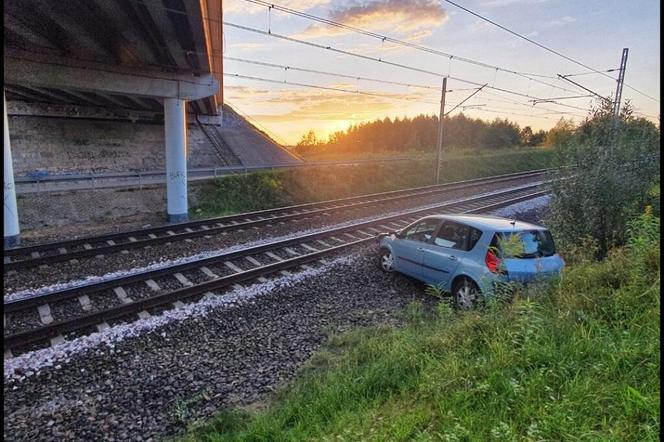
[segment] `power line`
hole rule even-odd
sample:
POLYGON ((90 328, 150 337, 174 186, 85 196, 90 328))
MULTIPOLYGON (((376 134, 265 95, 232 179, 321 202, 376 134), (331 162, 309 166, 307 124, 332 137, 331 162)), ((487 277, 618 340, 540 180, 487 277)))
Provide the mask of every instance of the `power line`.
MULTIPOLYGON (((499 28, 509 33, 527 41, 545 50, 561 57, 569 61, 594 72, 602 75, 615 81, 613 77, 602 71, 600 71, 572 58, 546 46, 535 41, 523 35, 493 21, 490 19, 468 9, 451 0, 443 0, 471 14, 472 15, 490 23, 499 28)), ((661 101, 625 83, 625 86, 646 97, 658 102, 661 101)))
MULTIPOLYGON (((386 41, 391 43, 448 58, 471 64, 490 69, 504 72, 519 76, 548 86, 552 86, 551 84, 531 77, 535 77, 555 79, 555 76, 522 72, 493 65, 431 48, 417 44, 390 37, 341 23, 311 14, 282 6, 261 0, 243 0, 247 2, 267 7, 270 12, 273 9, 303 18, 315 21, 377 39, 381 41, 381 48, 386 41)), ((554 86, 561 90, 570 91, 562 87, 554 86)))
MULTIPOLYGON (((225 57, 228 59, 261 65, 298 70, 306 72, 311 72, 334 76, 356 79, 363 79, 371 81, 382 82, 390 84, 398 84, 407 86, 424 87, 424 88, 438 90, 433 86, 427 86, 415 85, 407 83, 392 82, 355 76, 308 69, 255 61, 230 57, 225 57)), ((545 99, 534 99, 529 101, 533 102, 540 101, 550 103, 554 105, 585 111, 589 109, 555 102, 555 100, 573 98, 583 98, 590 97, 590 95, 582 95, 584 96, 560 97, 545 99)), ((455 89, 456 91, 469 90, 474 90, 475 92, 458 104, 451 110, 446 113, 446 115, 450 113, 472 97, 478 92, 489 85, 486 83, 478 88, 459 89, 455 89)), ((586 116, 570 112, 560 111, 540 106, 539 109, 551 111, 547 114, 573 115, 582 118, 586 116)), ((524 103, 512 100, 504 100, 486 99, 492 101, 514 104, 527 107, 532 109, 533 104, 524 103)), ((499 96, 496 93, 490 95, 499 96)), ((450 89, 446 92, 452 92, 450 89)))
MULTIPOLYGON (((373 96, 390 99, 394 99, 404 101, 420 102, 430 104, 439 104, 438 102, 412 99, 381 94, 330 87, 296 82, 282 81, 271 79, 234 73, 224 73, 224 76, 243 79, 253 80, 278 84, 284 84, 308 88, 347 93, 373 96)), ((551 120, 552 118, 544 116, 549 114, 524 114, 497 109, 491 109, 487 108, 479 109, 474 105, 470 105, 467 109, 474 110, 481 110, 494 113, 517 116, 521 116, 547 119, 551 120)), ((552 114, 561 115, 571 115, 579 117, 576 113, 562 112, 553 111, 552 114)), ((456 105, 453 110, 460 106, 464 101, 456 105)), ((451 111, 444 114, 447 116, 451 111)), ((515 104, 521 104, 517 102, 515 104)))
MULTIPOLYGON (((513 112, 509 112, 503 111, 499 109, 494 109, 484 107, 480 108, 474 108, 469 110, 474 110, 483 112, 487 112, 504 115, 515 116, 529 117, 536 118, 551 120, 557 120, 557 118, 553 118, 544 116, 544 114, 524 114, 513 112)), ((575 116, 577 115, 572 115, 575 116)))
MULTIPOLYGON (((584 108, 577 106, 561 103, 552 100, 549 104, 583 111, 588 113, 589 109, 588 108, 584 108)), ((531 104, 508 100, 513 103, 533 108, 534 104, 530 103, 531 104)), ((490 93, 486 91, 482 91, 485 93, 502 98, 508 99, 507 98, 497 94, 490 93)), ((539 106, 540 109, 544 109, 553 111, 553 109, 549 109, 542 106, 539 106)))
POLYGON ((407 83, 370 78, 346 74, 336 73, 325 71, 290 66, 252 60, 227 56, 223 59, 239 62, 258 65, 296 71, 312 73, 337 77, 381 83, 404 86, 409 87, 420 88, 439 91, 440 88, 433 86, 407 83))
POLYGON ((550 98, 539 100, 533 99, 535 100, 530 100, 528 101, 532 102, 534 106, 536 104, 549 102, 552 103, 558 100, 570 99, 589 98, 593 96, 594 95, 587 94, 589 95, 582 95, 572 96, 560 97, 550 98))
MULTIPOLYGON (((427 74, 439 77, 447 77, 454 80, 479 87, 484 84, 452 76, 441 73, 381 59, 340 49, 311 42, 283 35, 225 21, 224 25, 254 33, 280 39, 334 52, 366 60, 377 62, 413 71, 427 74)), ((488 88, 526 98, 537 99, 538 97, 506 89, 493 86, 485 86, 488 88)))
POLYGON ((588 92, 594 96, 608 102, 611 102, 611 100, 603 96, 584 86, 574 81, 569 79, 565 76, 558 74, 559 78, 569 82, 573 84, 579 88, 587 92, 588 92))
MULTIPOLYGON (((532 110, 533 106, 532 104, 525 103, 509 99, 498 94, 489 92, 485 90, 482 93, 496 97, 501 98, 501 100, 494 99, 488 98, 483 98, 486 100, 518 105, 522 106, 527 107, 532 110)), ((544 106, 539 106, 539 109, 549 111, 553 113, 562 114, 570 114, 581 117, 586 117, 573 113, 560 111, 556 109, 552 109, 544 106)), ((581 110, 586 112, 589 110, 572 106, 572 108, 581 110)), ((561 106, 568 106, 561 103, 554 103, 556 102, 550 104, 561 106)))
MULTIPOLYGON (((325 75, 354 79, 360 79, 390 84, 395 84, 407 86, 422 87, 428 89, 438 90, 438 88, 431 86, 416 85, 408 83, 394 82, 363 77, 310 69, 258 61, 231 57, 224 57, 229 60, 283 69, 287 69, 306 72, 310 72, 325 75)), ((449 114, 459 107, 489 84, 485 84, 478 88, 471 88, 474 92, 456 105, 445 114, 449 114)), ((539 109, 551 111, 548 114, 573 115, 578 116, 580 115, 570 112, 557 111, 540 106, 539 109)), ((526 106, 532 108, 532 105, 527 104, 514 101, 498 100, 488 100, 492 101, 505 102, 526 106)), ((354 93, 359 92, 346 89, 336 88, 331 89, 349 93, 354 93)), ((308 87, 325 88, 330 89, 329 87, 313 85, 308 85, 308 87)), ((280 84, 284 83, 283 81, 269 80, 280 84)), ((426 101, 422 101, 432 105, 434 101, 426 101)), ((560 103, 551 102, 553 104, 560 105, 560 103)), ((587 96, 577 96, 580 97, 589 97, 587 96)), ((390 98, 396 97, 386 96, 390 98)), ((586 109, 578 108, 582 110, 586 109)))
POLYGON ((483 89, 487 84, 485 84, 463 100, 446 113, 443 115, 447 115, 449 114, 453 111, 459 107, 464 103, 469 100, 483 89))
MULTIPOLYGON (((584 118, 584 116, 573 112, 558 111, 558 110, 544 108, 540 108, 540 110, 547 111, 549 112, 533 113, 529 113, 528 116, 537 115, 572 115, 580 118, 584 118)), ((513 104, 521 106, 526 106, 532 108, 532 106, 526 104, 513 101, 490 99, 492 98, 482 97, 482 101, 486 101, 500 103, 504 103, 513 104)), ((510 107, 500 106, 500 109, 503 109, 511 111, 514 110, 518 111, 524 109, 510 107)), ((469 105, 472 106, 477 106, 475 105, 469 105)), ((460 106, 463 108, 465 106, 460 106)))
POLYGON ((489 64, 475 60, 430 48, 424 46, 383 35, 341 23, 328 19, 261 0, 244 0, 244 1, 260 5, 311 20, 371 37, 384 41, 446 57, 450 57, 454 59, 487 68, 500 70, 512 74, 534 76, 555 79, 554 76, 545 75, 521 72, 489 64))
POLYGON ((406 101, 417 102, 431 104, 440 104, 436 101, 430 100, 423 100, 400 97, 384 94, 339 88, 328 86, 323 86, 284 80, 283 81, 258 77, 235 73, 224 72, 223 76, 267 82, 277 84, 284 84, 302 87, 313 88, 323 90, 340 92, 363 95, 406 101))
MULTIPOLYGON (((590 75, 597 74, 597 72, 581 72, 583 73, 566 74, 565 77, 578 76, 586 75, 590 75)), ((609 69, 602 72, 612 72, 620 70, 617 68, 613 69, 609 69)), ((611 78, 615 81, 616 79, 612 77, 609 78, 611 78)))

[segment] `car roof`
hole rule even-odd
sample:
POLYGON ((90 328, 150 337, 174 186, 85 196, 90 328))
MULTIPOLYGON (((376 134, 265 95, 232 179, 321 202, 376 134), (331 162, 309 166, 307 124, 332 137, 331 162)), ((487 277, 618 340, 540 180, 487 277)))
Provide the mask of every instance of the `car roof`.
POLYGON ((425 218, 432 218, 449 220, 459 222, 481 230, 492 230, 500 232, 505 232, 527 230, 547 230, 545 227, 513 219, 487 215, 478 215, 447 214, 443 215, 433 215, 425 218))

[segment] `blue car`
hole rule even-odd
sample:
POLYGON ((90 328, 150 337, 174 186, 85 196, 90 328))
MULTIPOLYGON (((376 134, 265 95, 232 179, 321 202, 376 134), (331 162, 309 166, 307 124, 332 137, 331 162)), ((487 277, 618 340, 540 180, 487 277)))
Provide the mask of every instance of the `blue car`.
POLYGON ((557 254, 551 233, 543 227, 528 223, 499 217, 476 215, 435 215, 422 218, 398 231, 379 234, 379 266, 385 272, 399 272, 440 288, 452 294, 456 307, 460 309, 472 309, 485 298, 494 294, 497 288, 507 282, 527 283, 552 277, 560 273, 564 265, 563 259, 557 254))

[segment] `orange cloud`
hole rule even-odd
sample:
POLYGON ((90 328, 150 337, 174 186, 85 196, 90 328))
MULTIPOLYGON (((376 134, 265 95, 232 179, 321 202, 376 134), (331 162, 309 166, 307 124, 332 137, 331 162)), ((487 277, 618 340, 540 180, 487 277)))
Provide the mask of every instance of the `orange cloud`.
MULTIPOLYGON (((223 0, 224 13, 229 13, 256 14, 262 12, 266 13, 267 9, 266 7, 241 0, 223 0)), ((318 6, 330 3, 333 0, 279 0, 277 3, 281 6, 299 10, 308 10, 318 6)))
MULTIPOLYGON (((332 10, 328 16, 330 20, 354 27, 375 31, 390 31, 391 33, 404 34, 418 31, 418 40, 429 35, 426 30, 440 25, 446 21, 448 17, 446 10, 441 6, 441 2, 434 0, 374 0, 360 5, 356 4, 332 10)), ((316 23, 311 25, 302 32, 295 36, 300 37, 309 37, 336 36, 346 34, 351 31, 340 28, 316 23)))

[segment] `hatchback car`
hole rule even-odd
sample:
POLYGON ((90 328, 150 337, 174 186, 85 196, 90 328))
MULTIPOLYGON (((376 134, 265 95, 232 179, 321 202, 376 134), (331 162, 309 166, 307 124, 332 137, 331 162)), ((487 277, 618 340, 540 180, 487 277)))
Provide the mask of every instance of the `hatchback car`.
POLYGON ((495 293, 497 287, 506 282, 527 283, 552 277, 560 273, 564 265, 563 259, 557 254, 551 233, 544 227, 524 222, 492 216, 474 215, 436 215, 425 217, 395 232, 379 234, 379 265, 384 272, 397 271, 452 293, 456 307, 462 309, 473 308, 485 298, 495 293))

